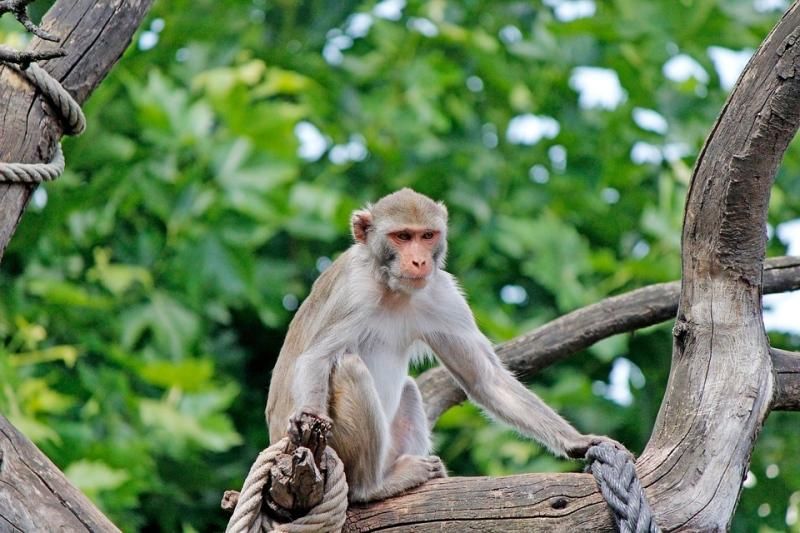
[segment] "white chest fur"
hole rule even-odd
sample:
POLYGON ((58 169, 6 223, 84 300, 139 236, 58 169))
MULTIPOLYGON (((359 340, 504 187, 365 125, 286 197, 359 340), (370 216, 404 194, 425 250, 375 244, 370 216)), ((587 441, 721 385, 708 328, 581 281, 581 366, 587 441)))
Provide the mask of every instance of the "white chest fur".
POLYGON ((365 363, 373 378, 387 421, 391 421, 397 410, 413 350, 414 341, 418 338, 418 329, 412 313, 403 313, 391 310, 379 310, 371 317, 369 330, 360 336, 356 351, 365 363))

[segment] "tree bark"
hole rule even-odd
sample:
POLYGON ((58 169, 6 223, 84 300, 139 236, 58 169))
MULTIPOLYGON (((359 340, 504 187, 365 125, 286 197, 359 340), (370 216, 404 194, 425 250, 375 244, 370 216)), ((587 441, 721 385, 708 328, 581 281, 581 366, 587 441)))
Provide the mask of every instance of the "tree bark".
MULTIPOLYGON (((607 337, 645 327, 675 318, 680 294, 680 281, 674 281, 645 287, 612 297, 569 313, 544 325, 529 333, 497 346, 495 351, 515 375, 523 379, 531 377, 541 370, 578 352, 607 337)), ((436 367, 421 374, 417 379, 425 404, 429 422, 432 426, 445 410, 465 400, 466 396, 448 372, 443 367, 436 367)), ((800 289, 800 257, 786 257, 769 258, 764 269, 764 293, 774 293, 800 289)))
MULTIPOLYGON (((0 415, 0 531, 119 531, 85 496, 80 493, 48 459, 0 415)), ((67 56, 40 63, 48 72, 61 82, 79 103, 83 103, 104 78, 122 54, 150 6, 153 0, 58 0, 43 18, 41 27, 60 38, 67 56)), ((26 80, 12 69, 0 65, 0 100, 4 105, 0 118, 0 160, 10 162, 42 162, 49 161, 62 134, 61 125, 53 115, 47 102, 26 80)), ((0 183, 0 260, 17 226, 34 186, 0 183)), ((39 51, 54 46, 34 37, 31 49, 39 51)))
POLYGON ((771 410, 800 411, 800 354, 772 348, 771 352, 776 381, 775 394, 771 408, 771 410))

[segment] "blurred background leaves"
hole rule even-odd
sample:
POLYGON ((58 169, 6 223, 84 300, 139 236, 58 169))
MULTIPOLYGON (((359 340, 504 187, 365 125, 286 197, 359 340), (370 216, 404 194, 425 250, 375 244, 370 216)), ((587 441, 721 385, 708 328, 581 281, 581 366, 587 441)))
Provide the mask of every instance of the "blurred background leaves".
MULTIPOLYGON (((451 212, 450 270, 461 279, 481 327, 494 341, 504 341, 573 309, 634 287, 679 278, 681 211, 693 162, 739 70, 788 4, 780 0, 542 0, 502 2, 450 1, 158 0, 130 49, 86 105, 89 127, 82 137, 64 142, 69 167, 61 179, 38 190, 0 268, 0 409, 125 531, 217 531, 226 522, 218 503, 223 490, 239 486, 258 450, 267 444, 263 413, 269 376, 290 318, 318 274, 350 243, 347 222, 352 209, 404 185, 445 201, 451 212)), ((608 433, 639 452, 648 438, 666 383, 670 358, 670 323, 606 341, 539 375, 533 388, 585 432, 608 433)), ((796 413, 772 413, 760 437, 733 527, 737 531, 799 531, 800 463, 796 453, 800 430, 796 413)), ((579 470, 579 463, 559 461, 464 404, 443 415, 434 438, 452 473, 483 475, 579 470)), ((800 152, 794 142, 783 164, 769 214, 773 226, 800 215, 800 152)), ((9 16, 0 20, 0 41, 20 48, 28 38, 9 16)), ((773 346, 798 349, 798 332, 772 332, 773 346)), ((769 254, 785 253, 785 243, 773 237, 769 254)), ((50 3, 39 0, 31 8, 40 17, 50 3)))

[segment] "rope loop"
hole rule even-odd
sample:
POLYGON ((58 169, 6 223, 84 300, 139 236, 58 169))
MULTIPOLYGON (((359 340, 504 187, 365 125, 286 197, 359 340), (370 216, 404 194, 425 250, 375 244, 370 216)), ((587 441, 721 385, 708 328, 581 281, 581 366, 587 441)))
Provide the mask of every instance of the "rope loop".
POLYGON ((289 439, 285 437, 261 452, 256 459, 245 480, 232 516, 226 529, 226 533, 291 533, 340 532, 346 519, 348 487, 345 478, 343 464, 334 450, 330 447, 326 447, 323 458, 327 471, 324 487, 323 500, 305 515, 287 523, 279 523, 274 521, 262 511, 263 488, 269 479, 269 474, 279 455, 283 454, 289 439))
POLYGON ((609 443, 603 443, 590 447, 585 458, 589 461, 588 469, 594 476, 602 495, 611 509, 620 533, 660 533, 660 529, 653 518, 651 509, 647 501, 646 496, 636 473, 632 455, 625 450, 620 449, 609 443))
MULTIPOLYGON (((84 114, 80 106, 64 87, 44 69, 35 63, 31 63, 26 69, 22 69, 12 64, 7 65, 25 76, 49 101, 62 125, 63 132, 67 135, 79 135, 85 130, 86 122, 84 114)), ((59 143, 56 147, 52 160, 47 163, 30 163, 0 162, 0 183, 35 184, 54 180, 63 173, 65 166, 63 152, 59 143)))

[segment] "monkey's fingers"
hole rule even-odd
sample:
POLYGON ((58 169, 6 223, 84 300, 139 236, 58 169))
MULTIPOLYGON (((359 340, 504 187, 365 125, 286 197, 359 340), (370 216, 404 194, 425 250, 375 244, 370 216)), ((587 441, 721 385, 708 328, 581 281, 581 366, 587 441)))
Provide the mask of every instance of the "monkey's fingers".
POLYGON ((593 446, 605 443, 610 444, 616 449, 624 452, 629 455, 632 460, 636 460, 634 454, 627 449, 624 445, 613 439, 609 437, 603 436, 591 435, 587 435, 591 440, 591 446, 593 446))
POLYGON ((311 408, 306 407, 301 409, 290 417, 287 433, 291 442, 298 446, 303 446, 315 449, 325 447, 320 445, 330 437, 333 424, 331 419, 327 416, 311 408))

